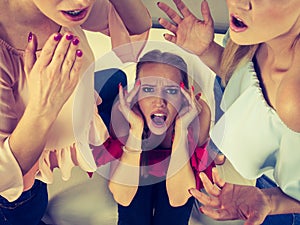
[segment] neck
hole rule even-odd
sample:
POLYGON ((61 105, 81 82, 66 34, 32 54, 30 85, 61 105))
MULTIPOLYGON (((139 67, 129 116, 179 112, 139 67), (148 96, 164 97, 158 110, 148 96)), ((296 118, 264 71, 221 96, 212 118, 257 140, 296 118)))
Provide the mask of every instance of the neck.
POLYGON ((259 48, 257 52, 257 57, 261 59, 257 61, 263 61, 267 62, 269 66, 274 69, 280 71, 284 71, 289 69, 293 62, 294 58, 296 52, 299 52, 300 27, 300 17, 289 30, 283 34, 269 41, 262 43, 259 48))
POLYGON ((49 36, 51 34, 58 31, 60 26, 51 20, 47 17, 36 7, 32 1, 17 0, 0 0, 2 6, 5 4, 5 7, 1 8, 0 13, 1 26, 0 34, 0 38, 1 38, 12 46, 18 49, 25 49, 27 43, 27 39, 29 32, 33 33, 37 36, 38 40, 38 46, 39 50, 42 47, 49 36))

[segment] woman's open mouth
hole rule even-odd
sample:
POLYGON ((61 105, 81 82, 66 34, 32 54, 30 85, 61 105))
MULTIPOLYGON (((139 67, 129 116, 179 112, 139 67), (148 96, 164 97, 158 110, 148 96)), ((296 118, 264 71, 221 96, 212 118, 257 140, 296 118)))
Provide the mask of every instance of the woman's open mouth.
POLYGON ((233 30, 235 32, 241 32, 247 29, 248 28, 246 24, 243 21, 243 20, 233 15, 231 15, 230 26, 231 30, 233 30))
POLYGON ((157 127, 163 127, 165 126, 165 122, 167 118, 165 114, 159 113, 155 113, 151 115, 151 120, 154 126, 157 127))
POLYGON ((64 15, 66 17, 70 20, 75 21, 79 21, 85 18, 87 14, 88 11, 86 7, 85 9, 71 10, 66 11, 62 11, 62 12, 64 15))

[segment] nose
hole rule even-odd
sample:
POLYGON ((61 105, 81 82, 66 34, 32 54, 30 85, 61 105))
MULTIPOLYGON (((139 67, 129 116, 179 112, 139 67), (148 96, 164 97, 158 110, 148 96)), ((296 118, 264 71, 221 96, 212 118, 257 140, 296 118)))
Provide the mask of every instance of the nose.
POLYGON ((154 107, 159 108, 164 108, 166 105, 166 101, 163 97, 155 96, 157 97, 153 97, 153 101, 152 102, 154 107))
POLYGON ((232 7, 245 10, 251 10, 252 8, 251 0, 227 0, 227 4, 230 9, 232 7))

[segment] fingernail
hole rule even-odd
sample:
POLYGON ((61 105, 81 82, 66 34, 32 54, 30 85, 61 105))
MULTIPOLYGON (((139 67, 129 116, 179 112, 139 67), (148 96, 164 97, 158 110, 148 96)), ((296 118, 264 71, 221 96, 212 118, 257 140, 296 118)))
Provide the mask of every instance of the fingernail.
POLYGON ((63 36, 59 33, 55 35, 54 38, 55 41, 60 41, 62 37, 63 36))
POLYGON ((189 194, 193 195, 192 194, 192 193, 191 189, 188 189, 189 194))
POLYGON ((201 96, 201 92, 199 93, 195 96, 196 99, 199 100, 201 96))
POLYGON ((66 37, 67 40, 72 40, 73 39, 73 35, 71 34, 67 34, 66 37))
POLYGON ((90 179, 91 177, 92 179, 93 173, 93 172, 87 172, 88 175, 90 179))
POLYGON ((180 82, 180 87, 183 88, 184 88, 184 83, 182 82, 180 82))
POLYGON ((203 210, 200 206, 199 208, 199 211, 203 214, 204 214, 203 210))
POLYGON ((78 38, 76 38, 72 40, 73 45, 77 46, 79 43, 80 42, 78 38))
POLYGON ((31 31, 28 35, 28 42, 30 42, 31 41, 33 37, 32 33, 31 31))
POLYGON ((123 86, 122 85, 120 82, 118 85, 119 89, 123 86))
POLYGON ((77 51, 76 49, 76 56, 81 57, 82 57, 83 53, 82 51, 78 49, 77 51))
POLYGON ((191 87, 192 92, 193 91, 195 90, 195 89, 193 85, 191 87))
POLYGON ((138 86, 142 83, 141 82, 140 80, 136 80, 136 86, 138 86))

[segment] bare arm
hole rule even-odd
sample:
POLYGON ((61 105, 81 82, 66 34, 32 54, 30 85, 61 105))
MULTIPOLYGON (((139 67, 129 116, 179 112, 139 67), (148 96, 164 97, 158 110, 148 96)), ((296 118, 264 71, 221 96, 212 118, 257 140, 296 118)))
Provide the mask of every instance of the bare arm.
POLYGON ((131 108, 131 102, 137 93, 139 89, 139 85, 136 85, 132 91, 130 92, 128 96, 124 96, 123 89, 120 85, 119 90, 119 96, 120 100, 119 102, 118 109, 114 106, 114 110, 119 110, 123 114, 124 118, 128 121, 130 125, 129 134, 127 139, 126 144, 123 149, 123 153, 121 157, 119 162, 115 162, 111 167, 111 178, 109 184, 109 188, 113 195, 115 200, 120 204, 126 206, 130 204, 136 193, 138 188, 139 183, 140 169, 140 161, 142 138, 142 134, 144 125, 143 120, 141 116, 138 112, 134 112, 131 108))
POLYGON ((151 28, 152 24, 151 18, 149 13, 147 9, 142 2, 143 1, 137 0, 121 0, 123 1, 117 0, 110 0, 110 1, 114 6, 122 19, 130 34, 140 34, 151 28))
MULTIPOLYGON (((128 30, 129 34, 133 35, 136 34, 140 34, 151 28, 152 24, 151 18, 147 10, 142 1, 138 0, 110 0, 110 1, 117 11, 128 30)), ((104 25, 108 27, 108 15, 109 5, 107 0, 96 0, 92 10, 86 22, 82 25, 84 29, 94 31, 101 31, 104 25), (100 19, 105 20, 100 22, 100 19)))
POLYGON ((187 131, 182 131, 180 128, 175 130, 174 142, 173 144, 171 157, 167 174, 166 186, 169 199, 171 205, 175 207, 184 205, 188 200, 191 196, 188 191, 191 188, 195 188, 196 186, 195 178, 190 164, 190 160, 188 144, 187 137, 187 131))
POLYGON ((67 34, 59 39, 54 38, 56 34, 52 34, 43 48, 40 57, 36 59, 35 54, 37 43, 35 37, 30 41, 25 52, 25 71, 27 76, 29 95, 29 101, 24 113, 18 124, 9 139, 9 144, 13 153, 19 164, 23 174, 29 171, 38 159, 44 148, 47 138, 48 133, 59 112, 74 90, 77 84, 79 77, 79 73, 82 63, 82 59, 75 54, 79 47, 71 42, 71 40, 66 38, 67 34), (62 54, 65 58, 60 58, 62 54))

